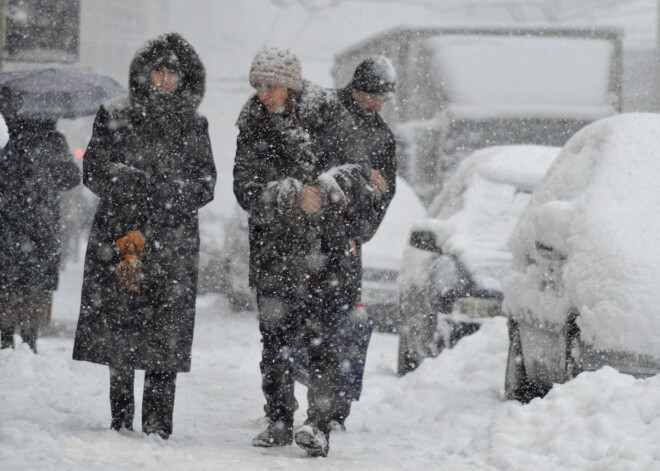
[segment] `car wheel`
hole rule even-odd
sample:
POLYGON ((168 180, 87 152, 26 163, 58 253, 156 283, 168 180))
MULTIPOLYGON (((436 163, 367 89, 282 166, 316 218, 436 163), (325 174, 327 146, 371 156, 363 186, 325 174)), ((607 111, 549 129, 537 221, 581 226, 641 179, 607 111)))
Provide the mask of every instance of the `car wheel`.
POLYGON ((509 319, 508 323, 509 339, 509 347, 506 367, 505 380, 505 396, 507 400, 515 400, 524 403, 528 403, 533 399, 545 395, 545 391, 533 382, 529 380, 525 367, 519 325, 515 320, 509 319))
POLYGON ((563 362, 564 382, 570 381, 583 371, 582 356, 582 346, 580 334, 580 330, 577 324, 577 318, 580 313, 576 310, 572 310, 568 317, 564 327, 563 337, 565 342, 564 349, 563 362))
POLYGON ((397 364, 397 375, 402 376, 409 372, 411 372, 419 366, 420 360, 408 347, 407 337, 406 333, 407 327, 402 327, 399 331, 398 359, 397 364))

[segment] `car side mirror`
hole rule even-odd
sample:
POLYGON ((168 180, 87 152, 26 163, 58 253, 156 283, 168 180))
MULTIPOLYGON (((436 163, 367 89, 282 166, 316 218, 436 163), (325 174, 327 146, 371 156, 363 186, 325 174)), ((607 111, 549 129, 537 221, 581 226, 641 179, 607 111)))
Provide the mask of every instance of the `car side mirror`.
POLYGON ((411 233, 409 244, 412 246, 419 249, 436 253, 442 254, 442 248, 438 244, 435 232, 420 230, 418 230, 411 233))

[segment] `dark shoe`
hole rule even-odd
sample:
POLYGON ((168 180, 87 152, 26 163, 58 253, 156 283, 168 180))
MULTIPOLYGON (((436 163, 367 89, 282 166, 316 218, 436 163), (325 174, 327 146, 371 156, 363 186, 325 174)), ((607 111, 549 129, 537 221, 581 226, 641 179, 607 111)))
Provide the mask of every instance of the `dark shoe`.
POLYGON ((282 421, 277 421, 269 425, 266 430, 257 435, 252 441, 252 446, 259 447, 274 447, 290 445, 293 441, 293 431, 291 426, 282 421))
POLYGON ((126 430, 133 431, 133 429, 132 424, 126 423, 123 420, 119 419, 113 419, 111 423, 111 427, 110 428, 114 430, 119 431, 123 429, 126 430))
POLYGON ((143 430, 142 428, 143 433, 148 434, 146 435, 156 434, 162 438, 163 440, 167 440, 169 438, 170 434, 161 427, 155 426, 144 426, 143 424, 143 430))
POLYGON ((303 426, 297 427, 294 435, 296 444, 302 448, 312 457, 327 457, 329 450, 329 433, 321 431, 319 428, 314 425, 301 425, 303 426))

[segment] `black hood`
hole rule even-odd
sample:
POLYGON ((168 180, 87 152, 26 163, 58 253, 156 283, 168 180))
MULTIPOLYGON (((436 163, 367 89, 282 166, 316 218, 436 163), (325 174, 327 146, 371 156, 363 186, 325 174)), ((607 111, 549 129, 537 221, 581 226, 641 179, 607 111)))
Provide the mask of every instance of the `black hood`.
POLYGON ((150 84, 150 72, 160 64, 176 64, 180 77, 180 85, 172 92, 179 111, 185 114, 195 113, 201 102, 204 95, 206 74, 205 69, 198 55, 191 45, 179 33, 167 33, 147 42, 137 51, 131 63, 129 75, 129 95, 132 105, 148 106, 153 97, 154 91, 150 84))

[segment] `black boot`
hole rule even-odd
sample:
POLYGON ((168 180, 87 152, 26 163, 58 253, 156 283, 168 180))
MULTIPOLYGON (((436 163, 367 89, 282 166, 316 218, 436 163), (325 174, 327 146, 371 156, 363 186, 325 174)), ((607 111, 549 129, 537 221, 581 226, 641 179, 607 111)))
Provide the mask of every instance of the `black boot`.
POLYGON ((0 341, 2 349, 10 348, 14 348, 14 335, 15 327, 10 327, 8 328, 4 328, 0 330, 0 341))
POLYGON ((327 457, 329 450, 329 437, 330 433, 329 428, 322 429, 312 424, 306 424, 296 428, 294 436, 296 444, 302 448, 312 457, 327 457))
POLYGON ((275 422, 271 422, 267 429, 256 436, 252 441, 252 446, 259 447, 274 447, 290 445, 293 441, 293 429, 292 424, 284 421, 277 421, 275 422))
POLYGON ((336 408, 332 415, 332 419, 330 423, 330 426, 333 431, 346 431, 345 421, 350 413, 351 405, 351 400, 343 398, 337 401, 336 408))
POLYGON ((176 372, 163 372, 145 371, 145 377, 142 412, 142 431, 147 434, 157 434, 164 439, 168 439, 173 430, 173 414, 176 384, 176 372))
POLYGON ((133 422, 135 409, 133 388, 134 386, 134 371, 131 369, 118 368, 110 367, 110 391, 111 411, 112 417, 111 428, 118 431, 124 428, 129 430, 133 430, 133 422))

